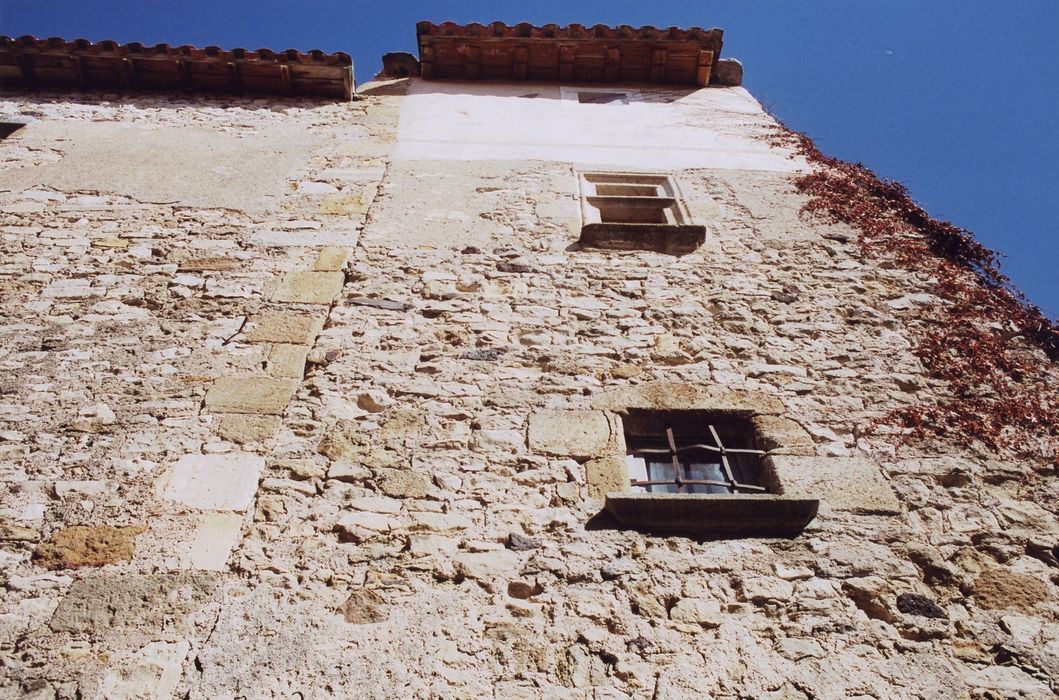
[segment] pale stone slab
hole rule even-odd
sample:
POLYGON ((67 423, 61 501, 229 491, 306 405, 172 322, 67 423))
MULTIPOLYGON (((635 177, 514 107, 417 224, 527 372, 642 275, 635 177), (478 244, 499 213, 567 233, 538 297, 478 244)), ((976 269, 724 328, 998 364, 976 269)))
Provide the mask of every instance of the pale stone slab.
POLYGON ((264 468, 264 458, 255 454, 242 452, 212 455, 190 454, 184 456, 174 465, 164 491, 164 498, 189 507, 210 510, 222 510, 245 511, 252 501, 257 488, 259 477, 264 468))
POLYGON ((207 393, 205 400, 206 409, 216 412, 262 414, 281 414, 298 388, 298 381, 294 379, 262 377, 224 377, 215 381, 207 393))
POLYGON ((319 271, 339 271, 343 269, 348 259, 349 252, 347 248, 330 246, 324 248, 319 251, 316 262, 314 266, 314 270, 319 271))
POLYGON ((181 568, 211 571, 223 571, 227 569, 227 561, 233 548, 241 535, 243 516, 234 513, 216 512, 197 515, 190 545, 180 561, 181 568))
POLYGON ((244 334, 245 339, 249 342, 269 342, 311 345, 324 326, 324 317, 294 312, 263 312, 253 318, 244 334))
POLYGON ((283 277, 272 298, 274 302, 316 304, 330 304, 340 292, 344 283, 344 275, 340 272, 290 272, 283 277))
POLYGON ((532 414, 529 419, 528 444, 531 450, 560 456, 587 457, 602 455, 610 443, 611 434, 609 421, 603 411, 579 410, 544 410, 532 414))
POLYGON ((175 642, 151 642, 120 663, 108 669, 101 686, 102 696, 112 700, 140 700, 144 698, 171 698, 181 677, 183 664, 190 647, 189 642, 185 640, 175 642))
POLYGON ((819 499, 833 510, 869 514, 895 515, 901 512, 900 504, 877 465, 867 459, 855 458, 833 458, 771 455, 768 459, 785 496, 790 496, 819 499))
POLYGON ((309 346, 288 344, 274 344, 270 349, 267 361, 267 371, 271 376, 301 379, 304 375, 306 359, 309 350, 309 346))

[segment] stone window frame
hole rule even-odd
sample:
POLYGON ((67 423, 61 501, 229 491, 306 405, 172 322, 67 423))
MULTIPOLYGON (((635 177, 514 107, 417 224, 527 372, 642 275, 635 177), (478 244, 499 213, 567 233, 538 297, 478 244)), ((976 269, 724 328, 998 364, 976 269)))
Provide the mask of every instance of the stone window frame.
POLYGON ((580 246, 610 250, 643 250, 679 256, 693 252, 705 242, 706 227, 693 222, 674 173, 660 171, 598 170, 577 170, 576 174, 581 215, 580 246))
POLYGON ((527 436, 529 449, 547 454, 582 458, 590 501, 603 501, 603 510, 619 529, 635 530, 655 535, 675 535, 708 539, 754 537, 792 537, 798 535, 816 516, 821 501, 813 493, 815 482, 803 482, 800 488, 788 489, 789 472, 801 469, 801 464, 788 465, 781 460, 786 456, 814 459, 817 451, 810 435, 796 422, 785 416, 786 410, 777 398, 756 391, 712 388, 669 382, 658 382, 624 388, 601 396, 590 410, 561 410, 539 411, 531 416, 527 436), (697 412, 737 416, 746 420, 754 434, 756 446, 764 451, 761 475, 770 492, 763 494, 705 494, 633 493, 626 463, 626 448, 622 417, 632 411, 697 412))

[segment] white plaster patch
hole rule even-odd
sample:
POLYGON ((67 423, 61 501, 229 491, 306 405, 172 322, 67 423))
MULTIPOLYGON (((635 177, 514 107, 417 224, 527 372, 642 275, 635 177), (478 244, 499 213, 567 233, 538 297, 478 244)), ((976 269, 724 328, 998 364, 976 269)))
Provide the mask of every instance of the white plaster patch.
POLYGON ((198 509, 245 511, 249 506, 255 493, 260 475, 264 467, 264 457, 241 451, 216 455, 191 454, 183 456, 173 468, 164 489, 164 498, 198 509))
POLYGON ((565 88, 576 99, 563 99, 563 85, 527 83, 511 84, 445 82, 414 80, 402 105, 394 160, 510 161, 541 160, 604 167, 661 170, 701 168, 796 172, 807 168, 804 158, 790 158, 791 152, 757 137, 775 123, 748 92, 741 88, 682 89, 653 87, 617 90, 605 86, 565 88), (629 92, 628 104, 579 104, 575 92, 601 92, 629 92))

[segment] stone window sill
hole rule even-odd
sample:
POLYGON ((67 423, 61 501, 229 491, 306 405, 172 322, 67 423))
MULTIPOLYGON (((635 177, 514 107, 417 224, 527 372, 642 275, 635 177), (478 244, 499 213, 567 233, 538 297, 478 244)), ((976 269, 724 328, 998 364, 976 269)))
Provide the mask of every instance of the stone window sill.
POLYGON ((613 250, 644 250, 673 255, 682 255, 694 252, 705 240, 706 226, 685 224, 625 223, 589 223, 582 227, 580 241, 581 246, 613 250))
POLYGON ((818 499, 775 495, 736 494, 665 494, 620 492, 606 494, 605 509, 621 527, 653 534, 692 536, 710 538, 763 537, 793 537, 800 533, 816 516, 819 504, 818 499))

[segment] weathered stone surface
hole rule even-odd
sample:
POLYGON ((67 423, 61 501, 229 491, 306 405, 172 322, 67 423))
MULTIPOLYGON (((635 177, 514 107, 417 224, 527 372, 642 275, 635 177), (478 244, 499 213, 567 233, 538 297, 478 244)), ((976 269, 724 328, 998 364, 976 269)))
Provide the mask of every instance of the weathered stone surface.
POLYGON ((304 345, 282 344, 276 343, 270 348, 266 365, 266 370, 269 376, 302 379, 305 373, 306 358, 310 348, 304 345))
POLYGON ((328 246, 319 251, 314 266, 314 271, 341 271, 345 266, 349 256, 348 248, 328 246))
POLYGON ((366 437, 356 422, 345 420, 340 420, 326 432, 317 449, 323 455, 333 460, 346 460, 351 459, 360 453, 365 443, 366 437))
POLYGON ((1001 609, 1031 611, 1034 605, 1050 600, 1054 600, 1054 594, 1051 587, 1036 577, 999 568, 995 568, 982 572, 973 582, 973 594, 975 602, 978 606, 989 609, 1001 609))
POLYGON ((488 582, 501 577, 509 577, 516 572, 519 562, 519 557, 515 552, 507 550, 496 550, 496 551, 461 553, 455 556, 456 569, 465 577, 483 582, 488 582))
POLYGON ((323 328, 324 320, 323 316, 296 312, 285 312, 267 311, 254 316, 248 323, 248 327, 244 332, 244 336, 248 342, 263 342, 286 343, 300 345, 311 345, 323 328))
POLYGON ((224 377, 215 381, 207 393, 205 401, 206 407, 212 411, 217 412, 259 414, 281 414, 298 388, 298 380, 262 377, 224 377))
POLYGON ((340 272, 290 272, 283 277, 278 287, 272 295, 272 301, 283 303, 323 304, 331 304, 334 299, 341 291, 344 281, 344 275, 340 272))
POLYGON ((181 677, 183 664, 190 647, 187 641, 182 640, 177 642, 152 642, 108 670, 101 687, 102 696, 114 700, 141 700, 145 698, 164 698, 171 697, 181 677))
POLYGON ((379 489, 385 494, 398 498, 425 498, 432 490, 431 479, 426 475, 421 473, 402 470, 385 470, 380 472, 382 477, 379 481, 379 489))
POLYGON ((71 526, 58 531, 37 547, 34 556, 38 564, 47 569, 62 569, 101 566, 131 559, 135 551, 135 538, 147 529, 143 526, 114 527, 105 525, 95 526, 71 526))
POLYGON ((11 542, 34 542, 40 539, 40 534, 36 529, 4 524, 0 525, 0 541, 11 542))
POLYGON ((607 493, 628 491, 630 487, 630 480, 625 460, 617 456, 589 460, 584 466, 589 498, 603 498, 607 493))
POLYGON ((528 443, 531 450, 561 456, 599 456, 606 451, 611 441, 610 425, 605 414, 599 411, 571 411, 550 410, 534 412, 529 418, 528 443))
POLYGON ((888 482, 883 479, 881 471, 874 463, 866 459, 789 456, 772 455, 767 459, 775 473, 784 495, 818 499, 828 507, 835 510, 869 514, 900 514, 901 507, 888 482))
POLYGON ((170 574, 115 574, 87 577, 75 581, 59 605, 49 624, 52 631, 96 635, 126 627, 138 627, 152 629, 157 633, 165 632, 167 636, 189 628, 196 613, 213 600, 220 581, 216 574, 174 573, 170 574))
POLYGON ((216 431, 221 437, 239 444, 261 443, 275 436, 282 427, 282 420, 279 416, 271 415, 241 414, 227 414, 219 417, 216 427, 216 431))
POLYGON ((172 469, 165 483, 163 497, 188 507, 201 509, 245 511, 252 501, 257 488, 259 477, 264 468, 264 459, 258 455, 243 452, 213 455, 190 454, 181 457, 172 469))
POLYGON ((227 571, 227 562, 232 550, 240 538, 244 516, 238 514, 222 512, 217 513, 209 512, 195 516, 195 524, 189 546, 181 558, 181 566, 188 569, 210 571, 227 571))
POLYGON ((758 448, 778 454, 801 455, 813 456, 816 452, 814 439, 798 423, 786 417, 770 415, 755 415, 751 420, 751 425, 759 441, 758 448))
POLYGON ((366 588, 353 590, 347 599, 337 608, 337 612, 341 614, 346 622, 359 625, 377 623, 386 621, 389 616, 385 599, 376 592, 366 588))

